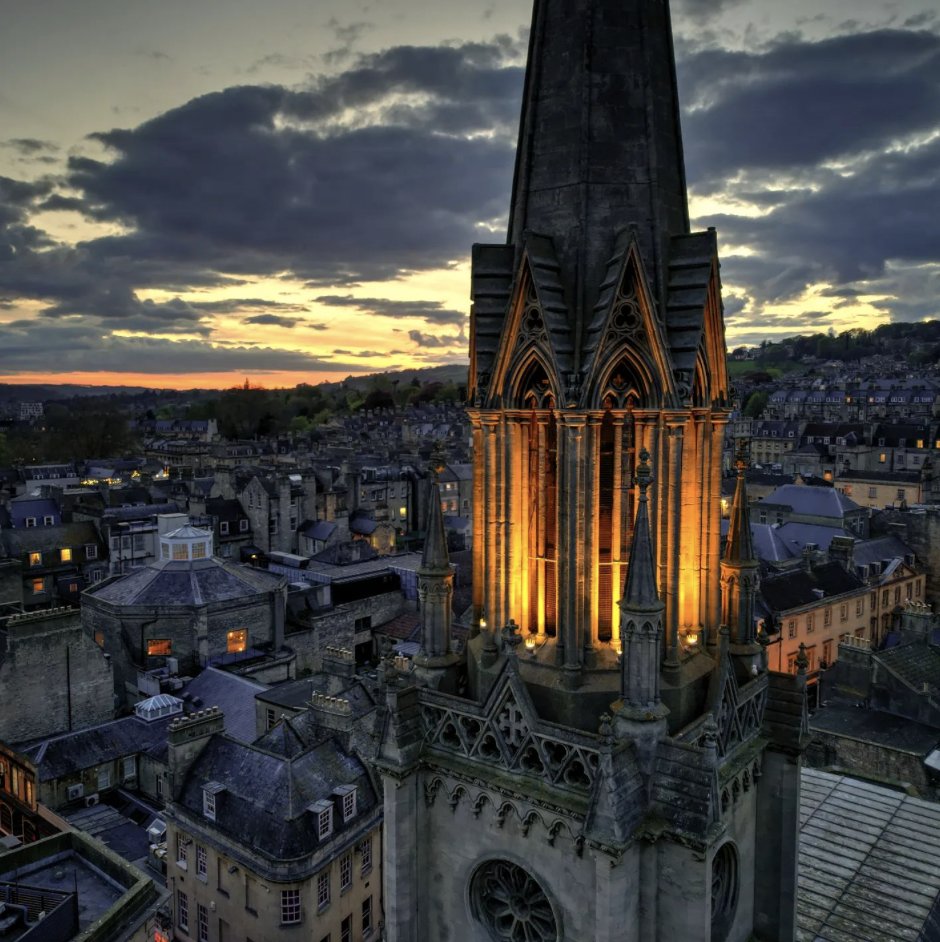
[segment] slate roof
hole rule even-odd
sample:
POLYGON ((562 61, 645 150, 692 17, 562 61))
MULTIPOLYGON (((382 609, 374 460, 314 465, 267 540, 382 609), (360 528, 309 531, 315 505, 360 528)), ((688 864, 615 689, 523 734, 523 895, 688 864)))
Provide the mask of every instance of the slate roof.
POLYGON ((806 572, 803 568, 762 579, 759 592, 771 610, 775 612, 787 611, 819 601, 820 597, 816 590, 821 590, 823 594, 822 598, 830 597, 858 589, 865 584, 854 574, 848 572, 837 563, 832 562, 813 567, 812 573, 806 572))
POLYGON ((317 834, 317 815, 309 809, 315 802, 331 799, 337 786, 354 785, 357 789, 357 813, 350 822, 343 822, 341 814, 333 812, 333 833, 325 842, 333 842, 336 834, 359 826, 361 816, 374 810, 379 803, 363 761, 345 752, 335 737, 325 740, 307 751, 287 757, 237 742, 223 735, 212 737, 190 769, 177 803, 199 818, 203 813, 203 784, 217 781, 226 787, 216 795, 215 827, 239 843, 272 860, 287 860, 307 857, 325 843, 317 834))
POLYGON ((924 758, 940 744, 940 729, 879 710, 863 709, 844 703, 831 703, 817 711, 810 719, 810 730, 838 735, 887 748, 891 750, 905 752, 924 758))
POLYGON ((925 684, 934 692, 940 691, 940 651, 931 645, 917 644, 904 644, 878 653, 877 658, 889 671, 918 692, 923 690, 925 684))
POLYGON ((99 548, 102 544, 94 525, 88 521, 51 526, 41 526, 12 530, 4 530, 0 536, 0 542, 8 556, 17 557, 25 553, 58 550, 64 547, 75 549, 91 543, 99 548))
POLYGON ((923 942, 940 939, 940 923, 936 920, 940 890, 940 806, 883 787, 812 769, 802 770, 796 942, 896 942, 901 939, 923 942))
POLYGON ((212 667, 208 667, 184 686, 177 694, 196 708, 217 706, 223 711, 225 732, 233 738, 246 743, 252 742, 256 737, 255 697, 267 689, 264 684, 212 667))
POLYGON ((857 541, 854 546, 854 565, 866 565, 875 562, 883 563, 889 560, 902 559, 913 556, 913 550, 909 547, 897 536, 890 535, 857 541))
POLYGON ((764 499, 761 503, 771 505, 790 506, 795 513, 841 519, 846 512, 863 509, 845 495, 833 488, 788 484, 778 488, 764 499))
POLYGON ((38 777, 41 782, 50 781, 89 768, 124 757, 143 753, 162 763, 167 762, 167 727, 171 721, 178 718, 178 714, 164 717, 148 722, 136 716, 129 716, 87 729, 59 735, 20 750, 36 763, 38 777))
POLYGON ((160 561, 89 589, 87 594, 97 600, 116 605, 133 606, 175 606, 188 607, 252 597, 275 590, 283 580, 280 576, 262 570, 215 558, 194 561, 160 561))

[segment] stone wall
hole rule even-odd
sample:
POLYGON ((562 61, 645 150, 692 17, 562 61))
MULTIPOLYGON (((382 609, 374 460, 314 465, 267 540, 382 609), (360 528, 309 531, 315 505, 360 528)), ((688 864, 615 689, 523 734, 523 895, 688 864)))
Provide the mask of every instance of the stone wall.
POLYGON ((879 534, 889 533, 899 536, 914 552, 926 575, 925 593, 928 601, 940 601, 940 510, 931 510, 916 512, 893 510, 886 510, 877 518, 876 525, 879 534))
POLYGON ((308 672, 315 672, 322 669, 322 653, 328 645, 353 650, 377 628, 394 618, 409 606, 400 591, 395 590, 337 606, 325 614, 319 614, 306 619, 305 627, 290 632, 285 638, 285 644, 297 655, 296 672, 298 676, 308 672), (370 628, 357 633, 355 629, 357 619, 371 618, 370 628))
POLYGON ((70 609, 57 609, 10 618, 7 623, 7 650, 0 666, 0 740, 16 743, 92 726, 112 719, 114 714, 114 682, 111 660, 83 629, 78 611, 70 609))

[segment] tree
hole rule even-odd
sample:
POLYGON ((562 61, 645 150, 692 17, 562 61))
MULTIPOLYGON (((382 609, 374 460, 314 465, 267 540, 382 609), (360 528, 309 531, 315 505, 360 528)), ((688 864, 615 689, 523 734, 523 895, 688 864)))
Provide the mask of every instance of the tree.
POLYGON ((748 398, 744 407, 743 412, 744 416, 751 418, 759 418, 763 413, 768 401, 769 397, 767 393, 762 391, 754 391, 748 398))

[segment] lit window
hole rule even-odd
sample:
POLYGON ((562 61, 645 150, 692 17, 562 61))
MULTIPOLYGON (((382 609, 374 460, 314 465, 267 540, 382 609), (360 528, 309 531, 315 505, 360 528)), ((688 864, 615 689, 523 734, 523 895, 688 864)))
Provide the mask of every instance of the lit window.
POLYGON ((317 882, 317 901, 318 909, 321 910, 329 904, 330 900, 330 882, 329 871, 327 870, 318 875, 317 882))
POLYGON ((245 651, 247 647, 247 629, 235 629, 227 632, 227 649, 228 653, 241 653, 245 651))
POLYGON ((60 558, 63 563, 72 561, 72 552, 71 548, 62 548, 60 551, 60 558))
POLYGON ((342 892, 350 888, 352 884, 352 859, 351 854, 346 854, 341 858, 340 865, 340 887, 342 892))
POLYGON ((94 639, 96 644, 100 647, 104 648, 104 633, 102 629, 96 629, 94 633, 94 639))
POLYGON ((196 845, 196 870, 197 876, 205 879, 207 875, 207 852, 205 847, 201 845, 196 845))
POLYGON ((281 891, 281 922, 285 924, 298 923, 301 921, 301 902, 299 889, 288 889, 281 891))
POLYGON ((184 543, 174 543, 172 549, 172 556, 173 560, 186 560, 189 558, 188 553, 188 546, 184 543))
POLYGON ((189 929, 188 916, 189 918, 188 901, 188 897, 182 890, 177 890, 177 924, 181 930, 187 933, 189 929))
POLYGON ((207 544, 204 542, 197 542, 192 545, 192 559, 205 558, 207 554, 207 544))
POLYGON ((200 903, 197 906, 197 920, 198 932, 197 936, 198 942, 209 942, 209 915, 207 907, 200 903))
POLYGON ((887 455, 884 451, 879 454, 879 463, 883 463, 882 464, 886 463, 887 459, 887 455))
POLYGON ((37 566, 41 565, 42 561, 42 556, 41 552, 30 552, 29 555, 29 566, 37 566))
POLYGON ((169 639, 148 639, 146 644, 147 656, 169 656, 172 652, 172 641, 169 639))
POLYGON ((45 586, 43 578, 32 579, 32 590, 33 594, 41 594, 44 590, 45 586))

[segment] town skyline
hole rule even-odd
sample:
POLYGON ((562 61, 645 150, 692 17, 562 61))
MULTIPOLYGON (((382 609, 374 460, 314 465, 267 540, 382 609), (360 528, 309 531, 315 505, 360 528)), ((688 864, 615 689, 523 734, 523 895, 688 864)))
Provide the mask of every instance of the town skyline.
MULTIPOLYGON (((164 10, 100 1, 77 10, 64 3, 15 13, 0 47, 12 81, 0 103, 0 347, 0 382, 227 388, 245 380, 275 388, 385 370, 466 362, 470 243, 502 241, 514 148, 529 2, 441 4, 430 16, 402 0, 381 9, 283 1, 258 10, 249 4, 220 2, 164 10)), ((719 228, 729 346, 797 333, 936 317, 940 260, 937 205, 940 152, 936 75, 940 52, 937 19, 921 2, 831 4, 823 14, 802 0, 786 7, 756 0, 673 3, 693 228, 719 228)))

